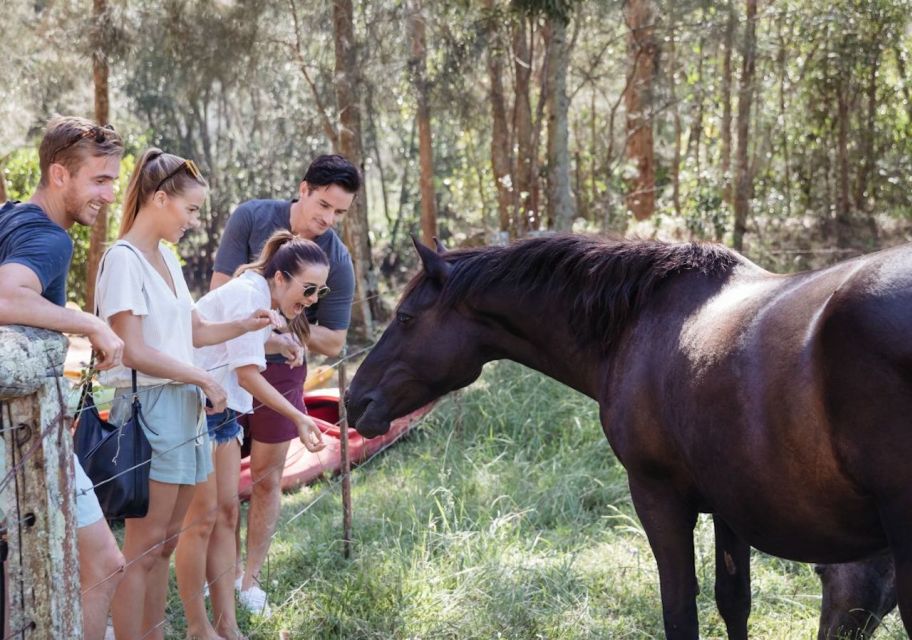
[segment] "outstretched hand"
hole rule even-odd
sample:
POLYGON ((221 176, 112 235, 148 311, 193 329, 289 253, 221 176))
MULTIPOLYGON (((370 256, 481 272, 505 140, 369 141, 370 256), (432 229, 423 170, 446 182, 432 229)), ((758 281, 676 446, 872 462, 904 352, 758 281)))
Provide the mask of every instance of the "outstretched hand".
POLYGON ((258 309, 249 317, 241 321, 242 326, 246 332, 255 331, 268 327, 272 327, 280 329, 285 326, 285 320, 277 311, 266 309, 258 309))
POLYGON ((314 421, 308 415, 302 415, 297 425, 299 434, 299 439, 308 451, 315 452, 322 450, 325 446, 321 432, 314 421))
POLYGON ((279 335, 273 336, 274 343, 278 348, 280 353, 286 360, 286 364, 293 368, 300 366, 303 364, 306 353, 306 349, 300 344, 295 336, 291 334, 284 333, 279 335))

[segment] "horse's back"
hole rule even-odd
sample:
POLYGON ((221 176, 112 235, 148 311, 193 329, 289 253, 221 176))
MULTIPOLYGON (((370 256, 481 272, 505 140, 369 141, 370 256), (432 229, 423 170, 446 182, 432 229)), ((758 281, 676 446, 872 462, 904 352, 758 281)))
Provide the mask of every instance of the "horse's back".
MULTIPOLYGON (((654 322, 648 316, 637 340, 640 360, 645 352, 674 354, 663 368, 650 370, 633 362, 625 370, 630 388, 638 389, 628 402, 610 399, 611 415, 631 422, 630 430, 618 438, 632 467, 657 468, 664 474, 693 478, 691 490, 709 510, 720 512, 737 531, 759 548, 799 560, 838 561, 876 550, 885 544, 873 495, 884 485, 883 473, 873 478, 864 468, 878 463, 893 469, 898 459, 912 460, 912 449, 899 434, 907 432, 912 445, 912 428, 905 428, 912 413, 912 395, 907 354, 912 354, 912 249, 905 247, 849 261, 824 270, 791 276, 775 276, 750 267, 737 268, 722 285, 679 315, 656 312, 654 322), (641 398, 648 396, 663 400, 652 405, 641 398)), ((909 474, 895 472, 912 491, 912 464, 909 474)))

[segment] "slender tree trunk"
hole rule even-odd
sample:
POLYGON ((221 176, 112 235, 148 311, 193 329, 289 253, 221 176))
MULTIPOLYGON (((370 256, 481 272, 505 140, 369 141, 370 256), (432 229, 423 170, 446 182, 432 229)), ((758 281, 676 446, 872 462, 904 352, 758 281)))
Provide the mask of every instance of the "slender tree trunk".
POLYGON ((8 200, 8 196, 4 176, 3 178, 2 166, 0 166, 0 203, 4 203, 8 200))
POLYGON ((791 191, 791 168, 790 147, 786 122, 787 115, 786 108, 786 97, 787 62, 788 58, 786 41, 782 33, 782 25, 783 19, 778 19, 779 37, 779 109, 779 119, 778 126, 780 133, 784 172, 783 176, 786 216, 790 219, 792 214, 791 191))
MULTIPOLYGON (((491 162, 497 193, 499 231, 509 233, 511 226, 511 215, 513 207, 513 185, 510 170, 512 162, 509 141, 509 134, 502 78, 502 54, 498 44, 498 20, 491 14, 488 18, 487 34, 488 38, 487 64, 490 88, 489 93, 492 112, 491 162)), ((485 0, 485 8, 492 13, 494 6, 493 0, 485 0)))
POLYGON ((434 182, 433 152, 429 102, 429 92, 426 74, 426 20, 420 2, 413 2, 408 20, 408 25, 410 40, 410 52, 409 63, 413 85, 415 89, 417 106, 416 116, 418 128, 419 146, 421 226, 421 239, 426 246, 434 247, 433 239, 437 236, 437 215, 434 182))
POLYGON ((869 180, 873 173, 875 164, 874 144, 876 132, 877 98, 877 80, 880 64, 880 52, 879 46, 872 52, 865 95, 866 102, 865 125, 864 133, 861 138, 862 160, 857 177, 854 198, 854 206, 857 211, 868 211, 868 199, 873 197, 873 181, 869 180))
POLYGON ((566 92, 566 76, 569 63, 569 47, 566 30, 567 24, 561 17, 549 17, 548 22, 548 50, 546 75, 547 79, 546 106, 548 114, 548 137, 547 144, 548 162, 547 181, 549 216, 557 230, 570 230, 576 213, 571 192, 570 175, 570 161, 568 143, 568 121, 569 99, 566 92))
POLYGON ((848 79, 841 77, 837 83, 837 157, 838 187, 836 217, 836 231, 837 247, 844 248, 848 246, 851 238, 851 207, 849 195, 849 159, 848 140, 849 118, 849 95, 848 79))
POLYGON ((670 51, 668 69, 668 77, 673 125, 674 147, 671 171, 673 204, 676 217, 682 218, 682 211, 680 193, 680 172, 682 152, 682 128, 677 93, 677 74, 679 66, 676 38, 675 23, 676 16, 672 7, 669 17, 670 25, 669 45, 670 51))
MULTIPOLYGON (((703 71, 705 58, 706 38, 702 31, 698 42, 699 52, 694 90, 695 111, 688 138, 686 153, 694 158, 697 187, 697 191, 700 190, 702 179, 702 164, 701 153, 705 103, 704 76, 703 71)), ((705 18, 705 10, 700 11, 701 18, 705 18)))
MULTIPOLYGON (((589 203, 589 207, 587 219, 591 222, 599 222, 596 219, 596 212, 599 208, 599 201, 596 174, 597 176, 598 140, 599 138, 597 129, 596 106, 596 93, 593 86, 590 96, 589 131, 589 203)), ((610 130, 608 136, 614 135, 610 130)))
MULTIPOLYGON (((108 76, 109 70, 104 39, 107 30, 103 27, 107 24, 107 0, 93 0, 93 52, 92 57, 93 69, 95 121, 102 125, 108 124, 110 119, 108 76)), ((84 309, 89 312, 94 312, 94 304, 95 282, 100 261, 107 238, 108 205, 104 204, 100 208, 95 222, 92 226, 86 266, 86 276, 84 309)))
POLYGON ((748 151, 755 68, 756 44, 755 40, 757 0, 746 0, 746 13, 744 37, 744 46, 738 102, 736 183, 735 187, 733 247, 739 251, 743 250, 743 239, 750 210, 750 200, 752 188, 752 177, 748 151))
MULTIPOLYGON (((363 170, 360 105, 358 95, 358 72, 353 23, 353 11, 352 0, 333 0, 333 24, 335 59, 334 87, 339 119, 336 151, 363 170)), ((362 338, 369 336, 373 328, 373 312, 380 310, 376 279, 371 259, 366 191, 362 179, 362 187, 345 218, 342 231, 343 239, 351 254, 354 266, 356 286, 352 315, 352 332, 362 338)))
MULTIPOLYGON (((544 45, 542 60, 537 69, 538 83, 539 87, 537 103, 532 123, 531 144, 531 150, 529 172, 531 188, 528 223, 530 231, 541 229, 544 219, 541 199, 543 185, 547 189, 546 181, 541 171, 541 161, 540 154, 542 134, 545 121, 545 109, 547 101, 549 78, 546 72, 548 61, 548 48, 544 45)), ((534 65, 535 57, 534 45, 537 40, 535 34, 536 30, 540 31, 541 41, 545 41, 543 26, 536 27, 539 21, 533 17, 531 23, 530 38, 530 59, 534 65)))
POLYGON ((648 219, 655 211, 655 177, 652 108, 652 86, 658 54, 658 44, 655 37, 655 24, 656 10, 651 0, 629 0, 625 5, 625 18, 629 29, 628 50, 630 63, 633 68, 632 80, 628 85, 625 95, 627 117, 626 128, 627 132, 626 149, 627 162, 635 167, 635 175, 629 182, 625 205, 637 220, 648 219))
POLYGON ((528 19, 523 15, 516 19, 513 34, 514 85, 514 102, 513 129, 517 147, 516 166, 513 173, 515 184, 515 210, 513 222, 513 231, 515 235, 524 235, 530 227, 530 221, 536 217, 533 201, 535 155, 537 151, 534 146, 530 92, 532 69, 532 58, 528 41, 528 19))
POLYGON ((383 209, 385 219, 388 225, 392 225, 392 218, 389 206, 387 188, 386 174, 379 147, 377 129, 374 117, 375 110, 373 104, 373 84, 367 83, 366 105, 369 129, 368 133, 375 162, 378 170, 383 209))
POLYGON ((728 19, 723 40, 723 63, 721 83, 723 112, 721 122, 721 165, 723 200, 732 206, 731 169, 732 129, 732 82, 733 74, 732 63, 734 44, 734 35, 736 20, 736 13, 731 0, 727 0, 728 19))

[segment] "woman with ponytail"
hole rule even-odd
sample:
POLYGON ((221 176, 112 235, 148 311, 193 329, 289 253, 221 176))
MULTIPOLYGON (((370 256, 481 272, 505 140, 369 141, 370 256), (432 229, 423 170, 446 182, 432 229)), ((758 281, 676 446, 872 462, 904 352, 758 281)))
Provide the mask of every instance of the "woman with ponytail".
POLYGON ((193 162, 154 148, 145 151, 135 168, 127 190, 119 239, 103 256, 96 286, 96 310, 124 342, 123 365, 101 373, 102 383, 115 387, 115 400, 111 409, 111 421, 118 425, 130 418, 132 372, 135 368, 144 419, 144 432, 152 447, 148 511, 145 517, 126 520, 123 553, 127 563, 125 573, 113 599, 112 614, 116 638, 163 638, 170 557, 196 484, 206 482, 212 468, 201 390, 217 412, 225 409, 226 391, 211 373, 193 364, 193 347, 217 343, 269 327, 277 320, 269 310, 253 310, 247 316, 222 323, 209 323, 198 316, 175 254, 161 242, 177 243, 186 231, 199 226, 198 215, 206 197, 208 185, 193 162))
MULTIPOLYGON (((196 349, 196 363, 202 368, 227 364, 217 372, 218 379, 227 391, 227 410, 208 416, 209 433, 214 445, 213 456, 215 472, 205 484, 198 485, 186 517, 177 552, 178 568, 186 573, 181 591, 189 627, 199 628, 208 622, 202 594, 203 583, 208 579, 216 631, 221 637, 232 640, 242 637, 237 630, 234 589, 236 558, 235 534, 238 515, 238 486, 240 467, 242 431, 237 421, 238 415, 252 413, 254 401, 272 410, 294 425, 299 438, 309 451, 323 449, 321 434, 312 419, 306 415, 300 396, 287 398, 272 386, 262 374, 266 367, 265 343, 271 332, 267 329, 261 332, 249 333, 224 343, 196 349)), ((314 242, 296 237, 290 231, 277 231, 267 241, 257 262, 240 266, 234 278, 201 298, 197 304, 198 313, 209 321, 227 321, 248 316, 252 310, 267 306, 288 319, 288 328, 302 345, 306 343, 310 329, 303 311, 330 291, 325 285, 329 270, 328 257, 314 242)))

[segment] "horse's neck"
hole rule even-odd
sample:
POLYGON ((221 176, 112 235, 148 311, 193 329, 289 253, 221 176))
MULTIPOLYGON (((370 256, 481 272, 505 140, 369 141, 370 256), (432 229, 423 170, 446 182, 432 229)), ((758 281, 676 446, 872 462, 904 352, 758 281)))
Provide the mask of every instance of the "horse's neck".
POLYGON ((524 308, 520 305, 499 305, 492 315, 501 318, 500 329, 492 338, 490 348, 496 354, 496 359, 510 359, 547 375, 591 397, 596 398, 601 365, 601 360, 595 350, 582 350, 573 334, 567 317, 568 311, 563 308, 524 308))

